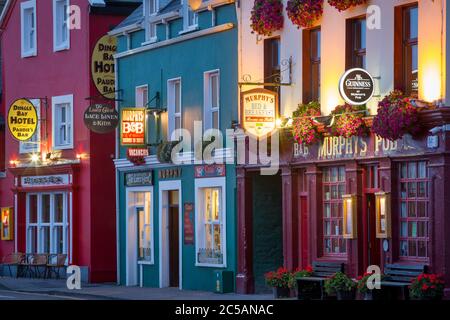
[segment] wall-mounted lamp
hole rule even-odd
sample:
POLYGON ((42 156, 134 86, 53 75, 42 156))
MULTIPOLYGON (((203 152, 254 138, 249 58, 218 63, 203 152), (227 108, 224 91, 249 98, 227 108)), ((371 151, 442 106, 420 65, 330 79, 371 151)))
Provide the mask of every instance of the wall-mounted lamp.
POLYGON ((343 203, 343 237, 346 239, 357 239, 357 195, 342 195, 343 203))
POLYGON ((189 0, 189 5, 193 11, 197 11, 200 7, 202 3, 202 0, 189 0))
POLYGON ((32 154, 31 157, 31 161, 34 162, 38 162, 40 158, 41 157, 37 154, 32 154))
POLYGON ((384 192, 380 192, 375 194, 376 200, 376 237, 380 239, 384 239, 391 238, 391 198, 389 193, 384 192))

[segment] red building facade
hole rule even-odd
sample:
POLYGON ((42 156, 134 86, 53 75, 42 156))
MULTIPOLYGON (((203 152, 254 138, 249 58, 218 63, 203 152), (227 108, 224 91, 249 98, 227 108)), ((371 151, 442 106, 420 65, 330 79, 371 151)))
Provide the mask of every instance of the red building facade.
POLYGON ((4 256, 11 252, 38 253, 63 253, 68 255, 67 263, 81 266, 83 280, 93 282, 112 281, 116 280, 115 217, 115 179, 113 162, 115 143, 114 133, 100 135, 89 131, 83 123, 83 115, 89 104, 102 103, 114 106, 114 101, 104 97, 105 93, 98 90, 91 77, 91 56, 97 41, 133 11, 139 3, 130 1, 106 1, 104 6, 97 7, 88 0, 58 0, 52 1, 32 0, 28 1, 8 1, 1 20, 1 29, 3 96, 1 115, 6 119, 9 107, 17 99, 25 98, 32 102, 38 111, 39 121, 37 132, 30 141, 23 143, 13 139, 4 124, 3 174, 0 180, 0 206, 13 209, 14 222, 13 239, 0 242, 0 255, 4 256))

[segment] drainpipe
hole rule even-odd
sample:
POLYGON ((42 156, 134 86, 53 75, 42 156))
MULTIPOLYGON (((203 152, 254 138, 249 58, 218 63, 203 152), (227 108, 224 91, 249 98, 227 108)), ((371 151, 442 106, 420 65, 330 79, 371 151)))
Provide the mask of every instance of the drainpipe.
MULTIPOLYGON (((116 259, 117 277, 116 281, 119 286, 120 283, 120 235, 119 220, 120 212, 119 189, 119 171, 117 167, 115 167, 116 196, 116 255, 116 259)), ((116 86, 115 99, 116 99, 115 103, 115 107, 118 112, 119 110, 119 103, 118 98, 119 100, 118 79, 118 61, 116 57, 114 57, 115 71, 116 86)), ((115 133, 115 159, 119 159, 119 128, 116 128, 115 133)))

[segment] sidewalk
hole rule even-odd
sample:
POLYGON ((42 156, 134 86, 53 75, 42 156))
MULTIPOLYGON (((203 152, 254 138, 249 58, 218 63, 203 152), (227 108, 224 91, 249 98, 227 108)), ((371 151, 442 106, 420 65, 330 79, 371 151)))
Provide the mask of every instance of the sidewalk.
POLYGON ((254 295, 224 294, 216 294, 211 292, 180 290, 176 288, 145 288, 120 286, 113 284, 82 284, 82 290, 71 290, 67 289, 65 280, 49 280, 37 279, 0 277, 0 289, 20 292, 35 293, 40 293, 53 295, 77 297, 81 299, 104 300, 273 300, 272 294, 254 295))

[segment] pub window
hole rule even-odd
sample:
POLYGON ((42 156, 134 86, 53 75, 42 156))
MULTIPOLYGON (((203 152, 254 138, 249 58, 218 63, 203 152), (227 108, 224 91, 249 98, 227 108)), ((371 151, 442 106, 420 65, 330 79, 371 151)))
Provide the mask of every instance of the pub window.
POLYGON ((73 95, 69 95, 65 96, 52 97, 52 104, 53 144, 54 149, 72 149, 73 147, 73 95))
POLYGON ((345 193, 345 169, 344 165, 339 167, 331 167, 323 169, 323 252, 324 255, 337 255, 346 253, 346 241, 343 237, 343 202, 342 197, 345 193))
POLYGON ((176 129, 181 129, 182 125, 182 115, 181 92, 181 78, 176 78, 178 79, 173 79, 168 81, 168 131, 169 129, 168 135, 169 141, 172 134, 176 129))
POLYGON ((321 28, 315 28, 314 29, 304 30, 303 33, 303 102, 306 103, 312 101, 320 101, 321 77, 320 75, 321 71, 321 28))
POLYGON ((351 19, 347 20, 347 28, 346 49, 347 53, 346 58, 346 65, 347 69, 356 68, 361 68, 366 69, 366 17, 362 18, 351 19))
POLYGON ((225 217, 226 213, 225 206, 225 180, 222 178, 216 179, 204 179, 196 182, 197 198, 199 204, 196 213, 197 228, 196 229, 196 261, 197 265, 217 267, 226 265, 225 256, 225 243, 226 239, 225 232, 225 217))
POLYGON ((424 259, 428 257, 428 249, 429 235, 428 231, 429 225, 429 214, 428 210, 429 196, 428 192, 429 178, 427 164, 424 160, 419 162, 404 162, 400 164, 400 257, 416 259, 424 259))
POLYGON ((68 24, 68 16, 69 0, 53 0, 53 31, 54 51, 59 51, 67 49, 70 47, 69 40, 70 32, 68 24))
MULTIPOLYGON (((280 67, 281 63, 280 58, 280 38, 272 38, 264 40, 264 72, 265 82, 270 83, 276 83, 280 81, 280 67)), ((271 86, 265 88, 271 90, 275 90, 278 88, 271 86)))
POLYGON ((402 7, 397 7, 395 13, 396 25, 395 36, 395 82, 396 88, 401 90, 408 95, 417 96, 418 92, 418 6, 417 5, 402 7))
POLYGON ((29 0, 31 1, 22 2, 21 5, 21 57, 23 58, 37 55, 37 43, 36 10, 36 0, 29 0))
POLYGON ((40 100, 38 99, 31 99, 30 101, 35 107, 37 112, 38 118, 38 122, 36 130, 30 140, 24 142, 20 142, 19 149, 20 154, 27 153, 40 152, 40 144, 41 140, 40 135, 41 137, 40 130, 40 100))

